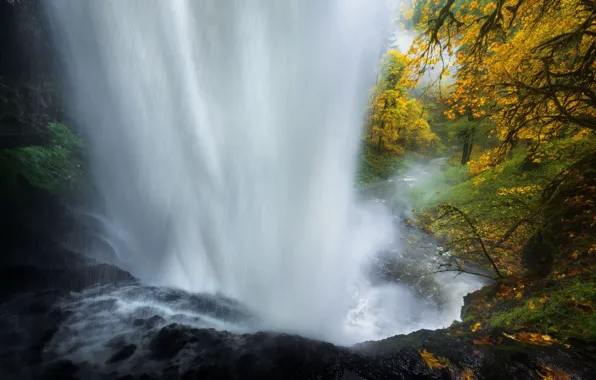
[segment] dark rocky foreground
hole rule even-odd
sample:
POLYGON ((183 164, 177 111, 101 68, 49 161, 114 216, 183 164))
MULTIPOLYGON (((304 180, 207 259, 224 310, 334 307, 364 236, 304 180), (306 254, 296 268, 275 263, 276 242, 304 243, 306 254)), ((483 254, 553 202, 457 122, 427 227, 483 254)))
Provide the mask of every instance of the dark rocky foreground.
POLYGON ((452 329, 433 331, 422 331, 377 342, 369 342, 346 348, 297 336, 264 332, 248 334, 220 331, 210 328, 197 328, 182 317, 165 319, 148 307, 140 307, 114 322, 124 327, 111 338, 96 344, 92 342, 102 320, 119 313, 115 305, 128 295, 138 297, 135 289, 148 289, 165 303, 179 303, 220 319, 241 320, 249 317, 240 314, 228 300, 223 303, 208 296, 185 295, 177 291, 143 287, 129 274, 115 267, 87 260, 71 252, 54 248, 53 252, 44 252, 53 258, 53 268, 46 269, 33 265, 22 266, 6 265, 0 268, 3 293, 0 306, 0 379, 7 379, 235 379, 534 379, 547 368, 564 371, 574 379, 591 379, 596 372, 596 346, 583 343, 567 348, 556 345, 545 347, 523 344, 503 337, 502 331, 466 333, 452 329), (107 290, 91 302, 81 303, 80 292, 86 289, 102 289, 102 283, 119 292, 119 299, 113 298, 107 290), (431 368, 422 359, 421 353, 423 349, 447 360, 442 368, 431 368), (489 344, 473 343, 483 339, 489 344), (84 309, 86 314, 81 317, 79 309, 84 309))

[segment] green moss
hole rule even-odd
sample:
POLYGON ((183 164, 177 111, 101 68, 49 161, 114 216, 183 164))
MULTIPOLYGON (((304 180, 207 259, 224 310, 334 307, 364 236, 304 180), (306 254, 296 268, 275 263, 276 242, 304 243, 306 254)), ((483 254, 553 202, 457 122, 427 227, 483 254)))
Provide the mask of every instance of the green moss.
POLYGON ((553 288, 532 294, 532 296, 524 300, 517 306, 493 315, 488 322, 489 326, 494 327, 517 328, 523 326, 535 329, 540 332, 554 335, 560 339, 578 338, 589 340, 596 340, 596 314, 594 309, 596 305, 596 277, 569 280, 567 281, 559 280, 553 288))
POLYGON ((61 123, 50 123, 48 128, 52 138, 49 146, 29 146, 5 150, 0 153, 0 170, 2 174, 4 185, 7 189, 15 189, 18 183, 17 179, 20 175, 32 186, 54 192, 65 187, 75 187, 79 185, 81 180, 85 175, 83 155, 83 140, 71 131, 69 127, 61 123))

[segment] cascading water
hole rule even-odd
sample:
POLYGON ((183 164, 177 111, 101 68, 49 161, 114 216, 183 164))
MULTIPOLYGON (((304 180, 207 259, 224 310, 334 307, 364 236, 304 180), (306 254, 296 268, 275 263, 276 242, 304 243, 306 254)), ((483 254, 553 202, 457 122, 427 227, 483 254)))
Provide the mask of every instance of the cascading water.
POLYGON ((46 2, 71 76, 73 114, 90 141, 94 172, 102 198, 102 216, 110 225, 108 237, 122 265, 145 282, 199 292, 220 292, 237 299, 262 316, 270 328, 326 337, 344 316, 363 260, 392 239, 387 215, 375 216, 357 204, 353 188, 356 158, 368 87, 372 82, 386 15, 379 0, 256 0, 252 1, 230 0, 149 0, 57 1, 46 2))

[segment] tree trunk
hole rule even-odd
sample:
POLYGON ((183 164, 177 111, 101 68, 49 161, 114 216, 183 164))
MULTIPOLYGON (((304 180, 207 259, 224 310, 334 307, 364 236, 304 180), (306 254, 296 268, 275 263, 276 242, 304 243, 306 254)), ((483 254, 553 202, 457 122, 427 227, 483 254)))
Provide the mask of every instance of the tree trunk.
POLYGON ((463 146, 461 161, 462 166, 467 164, 467 163, 470 159, 472 151, 473 145, 473 138, 472 138, 468 135, 464 141, 463 146))
MULTIPOLYGON (((461 166, 465 165, 469 162, 471 155, 474 141, 475 137, 475 127, 473 126, 467 129, 464 133, 463 138, 463 147, 461 161, 461 166)), ((468 120, 469 122, 473 121, 473 117, 470 115, 468 115, 468 120)))
POLYGON ((464 166, 468 161, 468 141, 464 141, 463 146, 462 154, 461 159, 461 165, 464 166))

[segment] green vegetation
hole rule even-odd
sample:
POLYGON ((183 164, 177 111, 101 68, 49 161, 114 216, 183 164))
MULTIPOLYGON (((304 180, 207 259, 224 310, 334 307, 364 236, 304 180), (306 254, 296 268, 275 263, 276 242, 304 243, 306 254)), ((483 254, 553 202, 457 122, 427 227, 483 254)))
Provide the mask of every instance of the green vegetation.
MULTIPOLYGON (((448 263, 440 269, 478 273, 478 267, 485 267, 497 284, 475 293, 465 312, 465 327, 534 331, 564 340, 574 338, 596 340, 596 178, 596 67, 592 53, 596 47, 596 37, 591 29, 596 21, 593 5, 580 0, 552 1, 421 0, 408 2, 403 6, 400 21, 418 35, 405 58, 393 54, 400 80, 390 89, 400 96, 431 69, 440 77, 418 93, 417 102, 433 136, 440 140, 429 145, 430 149, 410 150, 431 156, 439 152, 449 160, 436 176, 415 188, 407 195, 418 213, 405 224, 431 232, 443 242, 448 263), (440 80, 449 76, 446 86, 440 80)), ((372 103, 378 117, 369 118, 360 179, 384 179, 391 170, 406 167, 405 163, 392 165, 388 155, 401 156, 409 148, 391 133, 413 123, 403 112, 388 112, 384 107, 390 97, 377 95, 372 103), (385 157, 373 147, 386 147, 385 157)), ((382 93, 384 80, 376 86, 374 94, 382 93)), ((539 336, 529 332, 526 338, 540 340, 539 336)))
POLYGON ((531 326, 537 331, 543 334, 549 334, 563 340, 574 338, 590 340, 596 340, 596 317, 594 308, 596 304, 596 277, 592 276, 567 280, 552 281, 552 287, 531 292, 529 296, 515 306, 501 312, 497 312, 490 316, 487 325, 491 327, 506 327, 512 329, 519 329, 523 326, 531 326))
POLYGON ((47 146, 34 145, 4 150, 0 152, 0 169, 4 184, 3 189, 17 190, 19 175, 23 178, 32 186, 52 192, 67 189, 73 189, 79 186, 86 175, 85 165, 83 157, 84 151, 83 141, 67 125, 60 123, 52 123, 48 125, 48 130, 51 136, 51 143, 47 146))
POLYGON ((576 270, 565 275, 556 274, 537 281, 526 279, 506 278, 494 285, 486 287, 469 295, 467 304, 462 313, 463 323, 454 323, 453 328, 468 329, 479 323, 478 329, 504 329, 510 331, 532 331, 550 336, 560 342, 567 342, 571 340, 596 341, 596 277, 594 273, 581 273, 576 270))
POLYGON ((404 158, 387 151, 378 152, 375 147, 365 142, 361 148, 361 154, 359 162, 358 175, 357 180, 360 185, 365 185, 389 179, 392 176, 397 172, 404 167, 404 158))
POLYGON ((382 59, 379 70, 379 76, 376 84, 372 90, 372 95, 366 125, 366 130, 364 134, 367 144, 374 145, 378 153, 389 152, 399 156, 408 152, 427 153, 435 152, 439 147, 439 139, 431 130, 429 125, 424 116, 425 112, 420 101, 409 96, 408 90, 415 86, 415 82, 408 79, 407 72, 409 61, 407 56, 391 49, 382 59))

